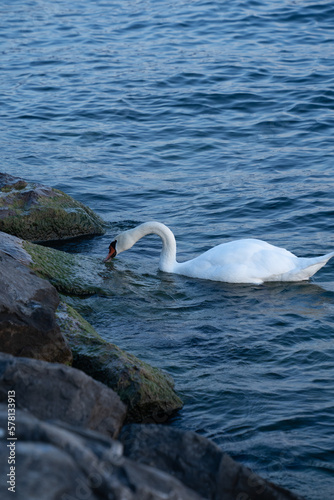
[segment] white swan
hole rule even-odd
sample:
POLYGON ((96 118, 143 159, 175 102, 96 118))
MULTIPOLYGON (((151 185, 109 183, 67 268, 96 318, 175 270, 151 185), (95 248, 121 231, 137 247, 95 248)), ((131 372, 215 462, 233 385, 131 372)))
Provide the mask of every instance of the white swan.
POLYGON ((306 280, 314 274, 334 255, 334 251, 321 257, 307 258, 299 258, 285 249, 274 246, 266 242, 256 239, 245 239, 224 243, 216 246, 194 259, 181 263, 176 262, 176 242, 172 231, 162 223, 153 221, 144 223, 132 229, 119 234, 109 247, 109 253, 105 261, 109 261, 118 254, 132 247, 139 239, 149 234, 157 234, 161 239, 163 244, 161 253, 159 266, 160 270, 170 273, 174 273, 191 277, 233 283, 245 283, 260 284, 264 282, 281 281, 297 281, 306 280))

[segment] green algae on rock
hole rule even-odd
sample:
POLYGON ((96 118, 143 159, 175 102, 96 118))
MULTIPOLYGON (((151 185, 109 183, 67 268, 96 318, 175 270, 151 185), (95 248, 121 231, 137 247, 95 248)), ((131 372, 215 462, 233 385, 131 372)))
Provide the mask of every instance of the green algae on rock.
POLYGON ((81 370, 112 388, 119 395, 121 399, 128 407, 127 421, 144 422, 159 422, 163 421, 183 406, 182 402, 175 392, 173 378, 165 372, 142 361, 133 355, 124 351, 115 345, 102 339, 90 324, 80 316, 80 314, 63 301, 58 308, 56 315, 58 319, 58 323, 72 350, 73 356, 73 366, 81 370))
POLYGON ((97 293, 108 295, 112 294, 112 284, 110 279, 105 278, 110 276, 110 269, 106 268, 103 261, 92 257, 79 254, 72 254, 40 245, 25 241, 15 236, 0 231, 0 250, 29 267, 40 277, 48 280, 61 294, 79 296, 91 295, 97 293))
MULTIPOLYGON (((127 417, 129 421, 143 422, 152 421, 158 422, 165 421, 167 417, 182 407, 182 402, 174 391, 174 382, 172 377, 158 368, 153 367, 121 349, 115 345, 104 341, 89 323, 82 318, 80 314, 64 302, 59 307, 56 313, 56 320, 72 351, 73 357, 73 366, 83 371, 97 380, 107 385, 114 390, 128 407, 127 417)), ((96 293, 111 295, 112 281, 103 277, 109 272, 105 268, 103 263, 93 258, 76 254, 71 254, 25 241, 0 231, 0 250, 34 270, 41 278, 46 278, 63 294, 80 296, 96 293)))
POLYGON ((15 236, 0 231, 0 250, 11 256, 14 259, 31 268, 40 277, 46 279, 54 285, 57 290, 65 294, 80 295, 87 295, 101 291, 98 287, 98 273, 101 269, 96 260, 88 257, 71 254, 25 241, 15 236), (94 279, 89 276, 95 271, 94 279))
POLYGON ((22 241, 22 247, 30 256, 32 261, 29 266, 41 277, 48 279, 60 293, 71 295, 88 295, 96 293, 108 293, 103 286, 105 280, 99 275, 103 272, 104 268, 98 260, 91 257, 78 254, 72 254, 51 248, 24 241, 22 241))
POLYGON ((40 184, 28 182, 22 179, 0 172, 0 230, 29 241, 42 242, 63 240, 83 236, 88 236, 104 234, 105 230, 105 222, 89 208, 60 191, 40 184))

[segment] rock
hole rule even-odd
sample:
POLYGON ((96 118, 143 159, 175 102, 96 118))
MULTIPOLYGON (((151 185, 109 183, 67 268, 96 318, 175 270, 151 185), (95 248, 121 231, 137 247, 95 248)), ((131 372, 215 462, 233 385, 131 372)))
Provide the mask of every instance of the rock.
POLYGON ((78 254, 71 254, 51 248, 25 241, 19 238, 0 231, 0 250, 27 265, 41 277, 47 279, 56 287, 59 292, 69 295, 83 296, 97 293, 110 294, 112 285, 107 286, 111 280, 105 280, 104 276, 108 272, 102 260, 100 261, 91 257, 78 254))
POLYGON ((57 289, 61 293, 68 295, 83 296, 97 293, 104 294, 111 294, 110 288, 104 279, 105 267, 103 262, 88 256, 77 254, 72 254, 28 242, 23 242, 22 246, 30 256, 32 261, 30 266, 38 275, 49 280, 57 289))
MULTIPOLYGON (((128 415, 129 420, 140 422, 155 421, 164 421, 173 413, 182 407, 182 402, 174 390, 174 382, 171 376, 160 370, 151 366, 117 347, 104 341, 93 328, 74 309, 62 303, 57 310, 56 314, 58 325, 66 338, 74 354, 74 366, 84 371, 96 379, 106 384, 118 393, 123 401, 129 408, 128 415)), ((84 295, 91 293, 110 293, 105 282, 113 281, 103 279, 103 264, 91 258, 74 255, 27 242, 0 231, 0 251, 3 250, 8 254, 27 263, 41 276, 48 278, 60 291, 67 294, 84 295)), ((23 353, 22 356, 37 357, 36 353, 32 356, 23 353)), ((18 355, 16 350, 7 352, 18 355)))
POLYGON ((0 463, 4 464, 0 480, 1 495, 2 500, 13 499, 13 491, 8 491, 8 487, 13 487, 18 498, 23 500, 81 500, 202 500, 200 496, 170 475, 153 468, 137 463, 124 457, 120 443, 94 432, 39 420, 26 412, 16 411, 16 441, 7 440, 7 431, 8 417, 6 405, 0 405, 0 428, 2 432, 2 446, 0 446, 0 463), (15 455, 15 469, 12 475, 13 486, 7 483, 9 470, 8 457, 9 452, 8 443, 12 443, 12 451, 15 455))
POLYGON ((166 421, 170 415, 174 413, 184 405, 174 390, 174 381, 172 377, 158 368, 153 367, 137 358, 133 355, 122 350, 115 345, 107 342, 102 339, 89 323, 88 323, 69 305, 62 303, 58 309, 57 314, 59 324, 71 347, 73 355, 73 365, 87 373, 95 379, 99 380, 113 389, 128 407, 127 419, 130 421, 143 422, 151 421, 156 422, 166 421))
POLYGON ((23 247, 24 241, 21 239, 16 237, 0 231, 0 251, 1 251, 12 257, 16 260, 29 267, 32 263, 32 258, 28 253, 23 247))
POLYGON ((236 462, 211 441, 193 432, 186 432, 166 426, 132 424, 124 427, 119 437, 120 441, 123 443, 125 456, 139 463, 155 467, 163 471, 173 471, 173 475, 187 486, 193 489, 205 498, 215 500, 301 500, 301 498, 275 484, 269 482, 254 473, 249 469, 236 462))
POLYGON ((102 219, 86 206, 60 191, 40 184, 28 182, 22 179, 0 172, 0 230, 30 241, 44 242, 48 241, 63 240, 76 237, 103 234, 105 225, 102 219))
POLYGON ((50 283, 36 276, 34 272, 4 252, 0 251, 0 274, 1 278, 0 299, 0 343, 2 351, 17 356, 29 357, 49 361, 71 364, 72 360, 72 353, 56 322, 55 312, 59 303, 58 293, 50 283))
POLYGON ((126 415, 126 408, 116 393, 103 384, 94 380, 79 370, 56 363, 49 363, 32 359, 18 358, 5 354, 0 353, 0 401, 5 402, 9 391, 15 391, 17 408, 27 410, 40 419, 53 419, 60 420, 69 424, 95 430, 113 437, 118 435, 126 415))

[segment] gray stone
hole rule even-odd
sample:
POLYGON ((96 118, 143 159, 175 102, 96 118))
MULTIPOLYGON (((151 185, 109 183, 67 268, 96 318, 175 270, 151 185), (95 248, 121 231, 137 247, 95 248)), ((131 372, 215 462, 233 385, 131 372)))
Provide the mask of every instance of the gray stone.
MULTIPOLYGON (((56 423, 42 422, 29 414, 17 411, 17 429, 15 446, 16 462, 15 466, 16 486, 16 497, 20 500, 125 500, 202 500, 200 496, 170 475, 156 469, 137 463, 124 457, 122 451, 122 445, 118 442, 91 432, 70 427, 65 428, 56 423)), ((13 493, 8 491, 6 483, 6 472, 8 453, 7 442, 7 409, 5 405, 0 405, 0 429, 2 429, 2 440, 0 448, 0 463, 3 464, 0 478, 1 500, 13 499, 13 493)))
POLYGON ((0 345, 2 351, 14 355, 70 364, 72 360, 72 353, 56 322, 55 314, 59 301, 58 293, 54 287, 47 281, 36 276, 34 272, 4 252, 0 251, 0 274, 1 278, 0 297, 0 345))
POLYGON ((63 240, 76 237, 103 234, 105 230, 105 224, 102 219, 86 206, 60 191, 37 183, 33 183, 0 172, 0 230, 30 241, 48 241, 63 240))
MULTIPOLYGON (((104 340, 75 310, 65 303, 60 303, 56 311, 56 319, 59 329, 66 339, 73 353, 74 366, 109 386, 119 394, 122 400, 128 407, 128 420, 143 422, 151 421, 160 422, 182 407, 182 402, 174 390, 174 380, 170 375, 140 360, 135 356, 104 340)), ((99 285, 103 286, 104 279, 99 277, 102 272, 102 265, 89 258, 84 259, 81 257, 27 242, 0 231, 0 250, 6 251, 6 260, 10 259, 9 255, 32 266, 40 275, 50 280, 59 290, 69 294, 83 295, 99 291, 99 285)), ((20 349, 1 349, 16 355, 41 358, 50 361, 63 361, 58 358, 53 359, 50 355, 46 358, 40 355, 40 349, 31 351, 31 345, 37 339, 19 335, 20 349)), ((23 266, 18 265, 17 270, 13 275, 15 279, 11 285, 18 292, 9 301, 13 308, 20 306, 20 293, 17 289, 24 281, 20 274, 23 266)), ((47 304, 50 310, 50 321, 54 314, 51 302, 47 304)), ((2 337, 1 330, 1 311, 0 314, 0 341, 2 337)), ((47 348, 54 349, 53 341, 47 348)), ((30 274, 27 269, 23 275, 30 274)), ((5 337, 2 344, 5 348, 5 337)), ((28 294, 26 288, 23 293, 28 294)))
POLYGON ((119 437, 124 446, 124 455, 138 463, 156 467, 165 472, 172 471, 173 475, 183 483, 197 492, 205 498, 215 500, 302 500, 298 496, 262 478, 244 466, 236 462, 211 441, 193 432, 187 432, 165 426, 132 424, 124 427, 119 437))
POLYGON ((32 259, 28 252, 23 248, 23 240, 19 238, 0 231, 0 251, 1 251, 12 257, 23 264, 30 266, 32 262, 32 259))
POLYGON ((6 402, 8 391, 15 391, 17 408, 28 410, 39 419, 55 419, 74 425, 95 430, 113 437, 118 435, 126 415, 126 408, 116 393, 102 383, 96 381, 84 373, 76 369, 56 363, 48 363, 32 359, 22 358, 16 358, 12 356, 0 353, 0 401, 6 402))

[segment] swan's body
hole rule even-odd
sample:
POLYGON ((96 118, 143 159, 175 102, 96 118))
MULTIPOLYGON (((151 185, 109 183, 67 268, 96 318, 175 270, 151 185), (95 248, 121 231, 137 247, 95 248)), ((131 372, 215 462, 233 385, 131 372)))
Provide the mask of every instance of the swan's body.
POLYGON ((176 242, 172 231, 166 226, 158 222, 146 222, 133 229, 121 233, 110 246, 107 260, 132 247, 139 239, 149 234, 157 234, 161 238, 163 246, 161 252, 159 266, 160 270, 196 278, 235 283, 247 283, 260 284, 264 282, 281 281, 298 281, 307 280, 321 268, 330 258, 334 256, 334 252, 316 258, 299 258, 285 249, 277 247, 257 239, 248 239, 238 240, 218 245, 191 260, 181 263, 176 262, 176 242))

